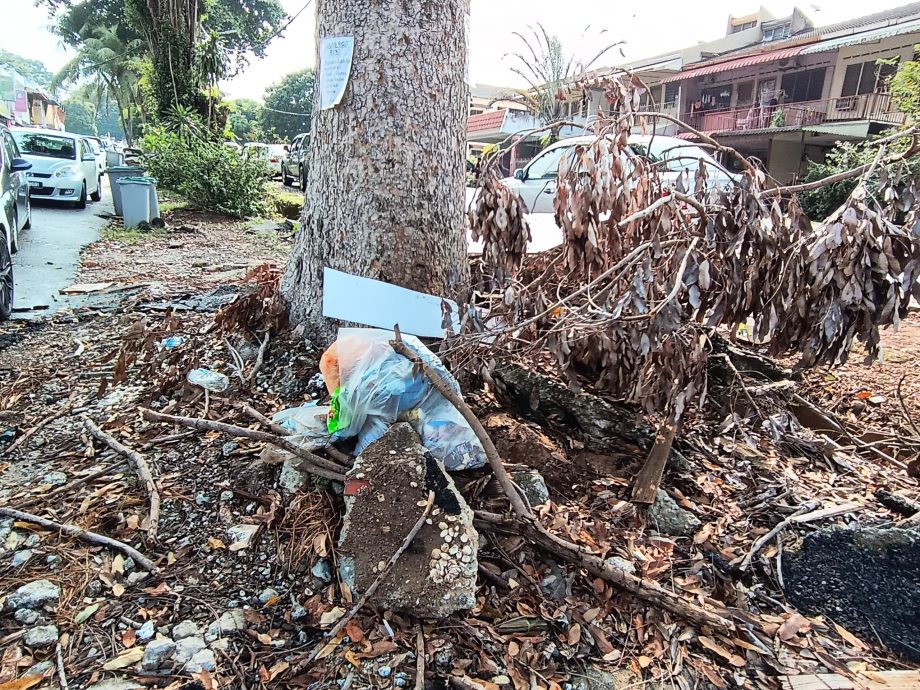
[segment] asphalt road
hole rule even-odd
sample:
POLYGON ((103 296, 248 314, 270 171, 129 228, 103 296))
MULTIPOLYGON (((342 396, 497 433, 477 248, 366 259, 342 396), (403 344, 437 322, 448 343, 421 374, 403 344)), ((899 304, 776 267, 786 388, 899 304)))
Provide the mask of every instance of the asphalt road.
POLYGON ((14 318, 43 318, 66 306, 76 306, 84 301, 85 297, 69 297, 58 294, 60 290, 73 284, 75 275, 79 266, 81 249, 99 238, 99 234, 108 221, 96 214, 114 212, 106 178, 103 178, 103 196, 100 202, 89 202, 86 209, 80 210, 44 201, 32 199, 32 228, 20 232, 20 251, 13 256, 14 274, 14 318), (48 306, 44 309, 33 309, 38 306, 48 306))

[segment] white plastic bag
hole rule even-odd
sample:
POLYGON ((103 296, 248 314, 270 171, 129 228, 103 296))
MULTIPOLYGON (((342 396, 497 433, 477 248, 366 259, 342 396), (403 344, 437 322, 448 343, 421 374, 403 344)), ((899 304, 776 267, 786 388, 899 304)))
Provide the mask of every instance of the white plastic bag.
POLYGON ((315 401, 297 407, 283 410, 271 416, 273 421, 292 433, 287 439, 300 446, 311 451, 325 447, 337 439, 328 430, 327 424, 330 408, 329 406, 318 406, 315 401))

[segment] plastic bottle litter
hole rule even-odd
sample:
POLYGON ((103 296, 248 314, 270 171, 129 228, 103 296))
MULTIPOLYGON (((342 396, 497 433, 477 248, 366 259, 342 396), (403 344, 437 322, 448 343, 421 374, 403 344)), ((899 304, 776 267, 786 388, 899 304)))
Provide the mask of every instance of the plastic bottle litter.
POLYGON ((171 350, 181 346, 186 342, 186 338, 180 335, 178 336, 172 336, 162 340, 160 344, 163 348, 167 350, 171 350))
POLYGON ((213 392, 223 392, 229 387, 229 378, 225 375, 202 368, 198 368, 189 372, 187 376, 188 382, 213 392))
MULTIPOLYGON (((414 372, 413 363, 393 350, 388 342, 395 336, 392 331, 374 329, 342 328, 337 340, 321 357, 320 368, 332 399, 330 408, 296 408, 276 414, 275 420, 315 443, 319 440, 316 428, 319 410, 328 409, 326 443, 337 439, 357 437, 356 454, 381 437, 390 425, 398 421, 406 421, 414 427, 424 446, 450 470, 463 470, 482 466, 488 460, 475 434, 457 410, 434 388, 423 374, 414 372)), ((459 385, 434 354, 415 337, 404 334, 403 341, 459 395, 459 385)))

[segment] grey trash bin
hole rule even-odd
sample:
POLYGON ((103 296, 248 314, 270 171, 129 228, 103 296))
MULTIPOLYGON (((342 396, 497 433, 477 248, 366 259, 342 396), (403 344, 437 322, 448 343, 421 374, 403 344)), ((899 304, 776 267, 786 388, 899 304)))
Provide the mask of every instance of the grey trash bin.
POLYGON ((106 162, 109 169, 123 166, 124 162, 124 157, 121 152, 113 150, 106 150, 106 162))
POLYGON ((107 173, 109 177, 110 186, 112 194, 115 214, 119 216, 123 216, 121 188, 117 180, 135 176, 143 176, 145 172, 144 167, 134 166, 116 166, 109 168, 107 173))
POLYGON ((136 227, 142 223, 149 223, 154 218, 158 216, 158 206, 156 194, 156 178, 136 176, 120 178, 117 182, 121 192, 124 227, 129 228, 136 227))

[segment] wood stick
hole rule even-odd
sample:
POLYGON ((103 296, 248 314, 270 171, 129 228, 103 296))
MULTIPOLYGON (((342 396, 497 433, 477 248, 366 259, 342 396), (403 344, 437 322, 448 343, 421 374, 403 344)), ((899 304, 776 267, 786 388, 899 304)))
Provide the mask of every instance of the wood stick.
POLYGON ((53 421, 68 413, 72 408, 68 406, 63 409, 51 414, 42 420, 17 439, 5 450, 5 454, 10 454, 15 450, 22 445, 37 432, 53 421))
POLYGON ((412 350, 402 341, 396 325, 396 339, 389 343, 394 350, 414 363, 425 375, 437 391, 455 407, 470 425, 483 447, 492 470, 509 500, 516 515, 522 518, 532 519, 533 515, 516 489, 513 481, 504 466, 496 448, 481 423, 469 407, 447 384, 439 375, 435 372, 412 350))
POLYGON ((264 358, 266 350, 270 340, 270 329, 265 334, 264 338, 260 346, 253 369, 247 378, 247 382, 251 384, 253 383, 257 374, 261 369, 264 363, 264 358))
POLYGON ((176 416, 155 412, 146 408, 141 408, 141 414, 146 421, 169 422, 204 431, 215 431, 237 437, 247 438, 258 441, 265 442, 292 453, 302 459, 301 468, 311 473, 333 480, 343 482, 348 468, 343 467, 332 461, 318 456, 284 438, 269 433, 205 419, 176 416))
POLYGON ((322 449, 332 458, 342 464, 352 465, 355 459, 331 444, 322 449))
POLYGON ((416 671, 415 690, 424 690, 425 686, 425 646, 423 633, 421 625, 419 623, 416 639, 416 671))
POLYGON ((246 414, 270 429, 276 434, 283 436, 291 435, 291 431, 274 422, 268 417, 246 403, 241 403, 241 407, 246 414))
POLYGON ((137 452, 121 443, 109 434, 105 432, 92 422, 88 417, 84 417, 84 426, 90 434, 124 457, 128 458, 148 495, 150 504, 147 531, 147 535, 151 540, 156 540, 160 513, 160 496, 149 466, 145 458, 137 452))
POLYGON ((74 525, 60 523, 36 515, 5 507, 0 507, 0 515, 36 524, 82 540, 106 546, 115 549, 132 558, 139 566, 153 574, 159 573, 158 569, 153 562, 131 546, 118 540, 83 529, 74 525))
POLYGON ((678 426, 674 420, 668 419, 659 430, 654 444, 642 468, 636 477, 632 492, 632 502, 643 504, 652 504, 656 498, 657 492, 673 443, 678 426))
POLYGON ((118 460, 110 464, 83 477, 76 479, 45 494, 33 498, 19 504, 20 508, 28 507, 40 503, 45 503, 50 499, 58 495, 65 493, 86 483, 107 474, 116 469, 126 462, 120 458, 118 460))
POLYGON ((60 690, 69 690, 69 687, 65 672, 62 653, 60 644, 56 644, 56 661, 60 690))
POLYGON ((602 559, 585 551, 580 547, 549 532, 539 524, 526 520, 509 519, 502 516, 475 510, 475 517, 481 526, 492 527, 508 534, 515 534, 523 536, 544 549, 590 572, 594 575, 632 594, 638 598, 665 609, 686 620, 698 625, 708 625, 724 631, 733 631, 736 626, 727 618, 732 614, 721 605, 713 611, 704 609, 684 599, 654 582, 641 579, 622 570, 606 565, 602 559))
POLYGON ((339 620, 326 636, 326 641, 322 641, 313 649, 305 663, 309 664, 326 645, 328 640, 334 639, 355 616, 384 581, 392 568, 409 546, 425 522, 434 504, 434 492, 429 490, 426 504, 420 517, 407 534, 401 545, 393 554, 372 583, 359 598, 352 608, 339 620))
POLYGON ((808 513, 816 508, 820 505, 820 501, 812 501, 804 504, 790 516, 779 523, 766 534, 755 541, 750 550, 741 563, 739 567, 742 571, 746 570, 749 566, 755 554, 767 543, 788 525, 793 523, 793 518, 799 515, 803 515, 808 513))

